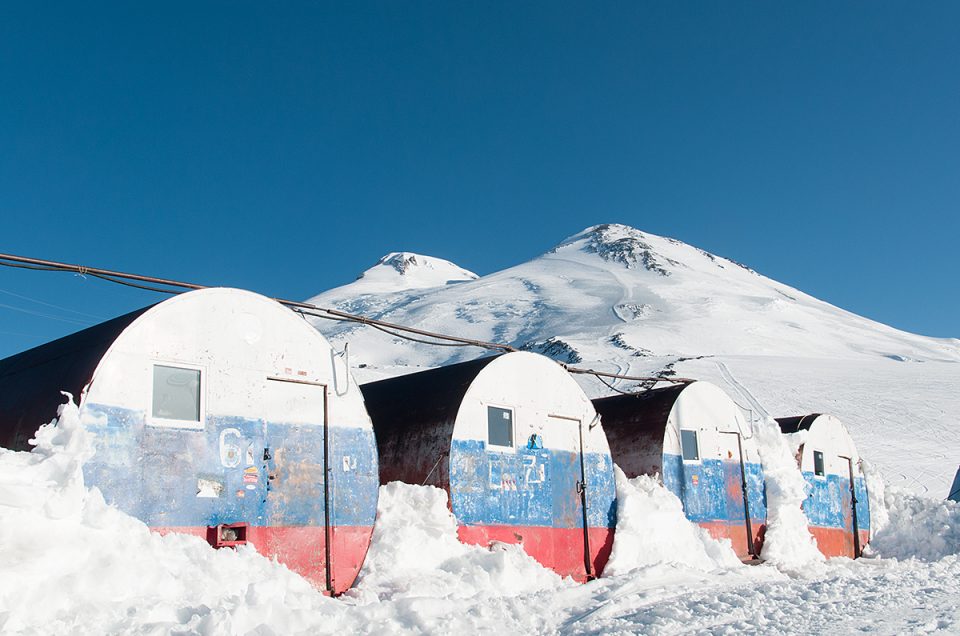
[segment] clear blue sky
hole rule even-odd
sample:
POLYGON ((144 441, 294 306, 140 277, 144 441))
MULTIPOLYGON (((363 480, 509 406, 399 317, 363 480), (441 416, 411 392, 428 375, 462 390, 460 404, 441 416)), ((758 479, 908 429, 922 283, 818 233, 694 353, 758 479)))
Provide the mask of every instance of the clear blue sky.
MULTIPOLYGON (((387 251, 406 250, 441 256, 482 274, 527 260, 588 225, 616 221, 692 243, 867 317, 925 335, 960 337, 958 242, 960 231, 960 4, 953 2, 755 2, 479 3, 426 2, 234 3, 4 3, 0 18, 0 251, 238 287, 297 300, 351 280, 387 251)), ((65 274, 40 274, 0 268, 0 356, 154 301, 159 297, 65 274)))

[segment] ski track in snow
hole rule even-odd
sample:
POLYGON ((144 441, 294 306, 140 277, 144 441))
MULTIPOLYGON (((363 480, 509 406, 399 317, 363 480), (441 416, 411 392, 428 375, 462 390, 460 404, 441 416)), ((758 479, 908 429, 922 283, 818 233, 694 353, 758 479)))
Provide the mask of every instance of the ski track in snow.
MULTIPOLYGON (((720 361, 716 361, 716 365, 726 383, 736 391, 740 396, 744 398, 751 407, 754 413, 763 418, 770 418, 770 414, 747 388, 740 382, 736 378, 724 362, 720 361)), ((751 427, 753 422, 753 418, 751 418, 751 427)))

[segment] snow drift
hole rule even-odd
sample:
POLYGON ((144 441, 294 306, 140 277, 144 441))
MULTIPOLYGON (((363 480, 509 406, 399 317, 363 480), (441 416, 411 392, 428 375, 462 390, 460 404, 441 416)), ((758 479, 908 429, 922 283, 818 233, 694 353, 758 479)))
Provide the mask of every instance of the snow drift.
MULTIPOLYGON (((3 633, 243 634, 519 632, 532 633, 690 632, 775 628, 784 633, 815 632, 826 614, 834 631, 851 631, 865 620, 882 620, 908 631, 916 612, 882 613, 893 596, 915 603, 955 598, 960 572, 955 531, 960 506, 949 501, 942 505, 907 494, 887 493, 892 518, 878 540, 878 552, 906 559, 902 565, 882 559, 823 563, 799 579, 769 565, 750 567, 739 564, 731 549, 685 519, 678 499, 651 478, 618 479, 619 535, 604 579, 580 586, 543 568, 515 546, 498 546, 491 550, 459 544, 443 490, 394 482, 381 488, 379 521, 366 565, 356 588, 338 600, 324 597, 298 576, 250 548, 215 550, 193 536, 152 534, 142 523, 106 505, 98 491, 83 486, 82 467, 92 447, 76 407, 70 401, 61 408, 59 420, 38 430, 34 453, 0 452, 0 629, 3 633), (936 559, 948 555, 922 568, 914 557, 936 559), (809 612, 805 598, 818 604, 820 614, 809 612), (918 549, 928 535, 936 539, 918 549), (842 600, 856 593, 856 603, 842 600)), ((945 604, 934 624, 945 630, 960 624, 945 604)))

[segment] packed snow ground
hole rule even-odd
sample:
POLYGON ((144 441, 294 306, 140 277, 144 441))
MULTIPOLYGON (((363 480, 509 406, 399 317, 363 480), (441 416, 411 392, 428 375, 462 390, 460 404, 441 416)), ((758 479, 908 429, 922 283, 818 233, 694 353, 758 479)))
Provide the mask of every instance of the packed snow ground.
MULTIPOLYGON (((872 543, 874 558, 823 560, 802 544, 780 544, 777 557, 761 566, 740 565, 727 542, 717 542, 684 518, 679 500, 648 476, 629 480, 618 474, 619 518, 614 552, 603 579, 580 586, 541 567, 514 545, 490 550, 459 544, 443 490, 394 482, 382 487, 374 542, 357 586, 339 600, 324 597, 284 567, 261 556, 249 547, 216 551, 196 537, 151 534, 142 523, 106 505, 97 490, 84 488, 81 469, 92 448, 75 406, 66 405, 58 425, 41 428, 34 453, 0 452, 0 632, 12 634, 227 634, 406 633, 661 634, 958 633, 960 625, 960 505, 930 500, 891 487, 883 497, 885 523, 872 543)), ((796 519, 784 518, 783 524, 796 533, 796 519)), ((786 503, 796 495, 786 492, 779 501, 786 503)), ((772 453, 790 452, 788 444, 772 453)))

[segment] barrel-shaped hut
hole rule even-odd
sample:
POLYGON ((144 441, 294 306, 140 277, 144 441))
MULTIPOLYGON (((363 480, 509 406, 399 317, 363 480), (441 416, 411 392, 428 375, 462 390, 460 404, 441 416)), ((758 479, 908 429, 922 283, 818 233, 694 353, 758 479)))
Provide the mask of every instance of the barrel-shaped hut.
POLYGON ((361 387, 375 429, 380 458, 381 484, 393 481, 433 485, 447 490, 462 542, 487 546, 497 542, 520 544, 534 558, 562 575, 582 581, 600 575, 611 551, 616 520, 616 496, 612 462, 604 434, 590 400, 562 367, 543 355, 527 352, 512 352, 365 384, 361 387))
POLYGON ((106 500, 157 531, 196 534, 218 547, 251 543, 264 555, 276 558, 330 595, 350 588, 366 556, 375 519, 378 491, 376 443, 359 388, 325 339, 300 316, 272 300, 250 292, 219 288, 188 292, 0 361, 0 445, 22 451, 38 426, 54 417, 65 390, 77 398, 83 425, 94 434, 95 455, 82 467, 86 484, 100 488, 106 500))
POLYGON ((804 431, 804 440, 798 451, 798 463, 808 486, 808 496, 802 505, 809 527, 821 552, 827 556, 859 557, 870 538, 870 516, 868 492, 857 449, 847 429, 838 418, 827 414, 810 414, 776 419, 783 433, 792 434, 804 431))
POLYGON ((697 381, 637 393, 596 399, 594 405, 601 418, 615 463, 631 478, 641 475, 659 476, 664 486, 680 498, 686 517, 708 530, 717 539, 729 539, 734 550, 743 560, 759 559, 766 519, 766 503, 762 462, 750 426, 737 406, 721 389, 707 382, 697 381))

